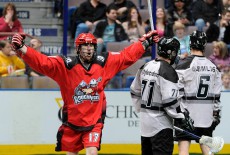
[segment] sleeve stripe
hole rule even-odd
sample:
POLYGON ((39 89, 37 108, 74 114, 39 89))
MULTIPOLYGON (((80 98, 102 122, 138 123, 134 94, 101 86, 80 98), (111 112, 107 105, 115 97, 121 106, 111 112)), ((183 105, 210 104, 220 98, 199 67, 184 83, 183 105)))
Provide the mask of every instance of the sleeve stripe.
POLYGON ((164 108, 174 105, 178 102, 177 99, 173 100, 172 102, 164 103, 163 106, 164 108))
POLYGON ((135 92, 131 91, 131 96, 141 97, 141 94, 133 93, 135 92))
POLYGON ((195 97, 197 96, 193 96, 187 97, 183 96, 182 98, 185 100, 216 100, 220 99, 217 97, 212 97, 200 98, 195 97))
POLYGON ((159 107, 155 106, 148 107, 147 108, 145 104, 141 104, 141 108, 152 110, 163 111, 165 111, 163 107, 159 107))

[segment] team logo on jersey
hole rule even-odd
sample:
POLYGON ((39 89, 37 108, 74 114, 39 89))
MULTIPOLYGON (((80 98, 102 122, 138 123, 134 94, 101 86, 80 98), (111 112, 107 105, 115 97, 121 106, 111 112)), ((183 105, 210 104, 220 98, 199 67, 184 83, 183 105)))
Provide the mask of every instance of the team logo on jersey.
POLYGON ((97 56, 97 60, 103 62, 105 61, 105 58, 102 56, 97 56))
POLYGON ((83 79, 80 83, 75 90, 75 95, 73 97, 75 103, 77 104, 84 103, 82 102, 88 100, 92 102, 99 101, 100 97, 98 93, 98 83, 101 82, 102 78, 101 77, 96 80, 97 79, 91 79, 88 85, 83 79))
POLYGON ((66 58, 66 62, 68 63, 72 62, 72 59, 70 58, 66 58))

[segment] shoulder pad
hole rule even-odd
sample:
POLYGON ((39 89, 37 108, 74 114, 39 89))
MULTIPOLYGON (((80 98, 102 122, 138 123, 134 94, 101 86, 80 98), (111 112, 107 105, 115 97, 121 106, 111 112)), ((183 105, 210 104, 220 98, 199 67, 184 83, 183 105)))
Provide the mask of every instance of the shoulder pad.
POLYGON ((95 58, 95 63, 103 67, 104 67, 105 64, 108 58, 109 53, 107 52, 100 55, 97 55, 96 60, 95 58))
POLYGON ((180 60, 178 64, 175 69, 178 70, 184 70, 189 68, 191 63, 192 63, 193 59, 194 59, 194 55, 191 55, 189 56, 183 60, 180 60))
POLYGON ((78 63, 78 61, 77 57, 69 57, 61 56, 65 64, 66 68, 70 70, 71 69, 78 63))
POLYGON ((163 77, 165 79, 174 83, 178 83, 177 82, 179 79, 177 74, 174 68, 168 63, 164 61, 160 61, 161 64, 159 70, 159 75, 163 77))

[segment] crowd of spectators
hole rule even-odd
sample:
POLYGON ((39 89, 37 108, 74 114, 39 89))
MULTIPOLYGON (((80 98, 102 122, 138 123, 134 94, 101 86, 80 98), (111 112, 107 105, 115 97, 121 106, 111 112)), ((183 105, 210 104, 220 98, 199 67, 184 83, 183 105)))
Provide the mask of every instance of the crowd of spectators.
POLYGON ((12 51, 10 44, 10 36, 6 34, 8 33, 19 32, 23 32, 23 28, 21 23, 20 20, 18 20, 16 12, 16 7, 14 3, 9 2, 8 4, 7 2, 2 11, 2 15, 0 18, 0 77, 9 76, 15 76, 24 75, 25 69, 25 63, 18 57, 14 51, 12 51))
MULTIPOLYGON (((195 26, 199 30, 206 31, 208 38, 208 43, 213 44, 213 51, 208 51, 212 55, 208 58, 215 63, 219 67, 222 72, 229 72, 230 65, 229 58, 230 40, 229 36, 230 26, 229 24, 230 20, 230 2, 227 0, 164 0, 165 7, 157 7, 156 12, 156 29, 161 37, 165 36, 174 37, 179 40, 181 44, 179 53, 178 54, 181 60, 190 55, 189 40, 189 36, 187 31, 189 26, 195 26)), ((150 30, 149 20, 143 21, 140 13, 140 9, 147 9, 147 6, 143 7, 137 6, 130 0, 113 0, 110 4, 106 4, 99 0, 85 0, 75 8, 76 9, 71 17, 70 30, 70 34, 74 40, 80 33, 89 32, 93 33, 96 37, 98 42, 97 51, 99 53, 108 51, 106 44, 109 42, 129 42, 131 43, 137 41, 139 37, 150 30)), ((17 19, 16 12, 16 8, 13 3, 9 3, 4 7, 0 21, 0 32, 23 32, 22 23, 17 19)), ((54 9, 56 16, 61 18, 63 16, 61 8, 63 1, 61 0, 56 4, 54 9)), ((0 40, 7 39, 7 36, 0 35, 0 40)), ((27 68, 25 74, 31 76, 27 68)))
MULTIPOLYGON (((210 30, 214 25, 221 29, 219 33, 218 38, 213 39, 210 41, 221 40, 228 44, 227 39, 227 34, 224 39, 223 34, 222 26, 226 27, 226 34, 227 32, 227 26, 229 22, 229 14, 230 6, 228 1, 223 0, 164 0, 165 7, 157 7, 156 12, 156 28, 161 36, 167 36, 172 37, 174 36, 173 25, 177 22, 184 24, 186 31, 188 26, 196 26, 198 30, 206 31, 208 28, 207 35, 209 35, 209 31, 213 32, 213 30, 210 30)), ((146 32, 150 31, 149 30, 149 20, 141 21, 141 16, 139 10, 143 8, 134 4, 131 0, 115 0, 107 5, 102 2, 98 0, 88 0, 83 2, 77 7, 73 17, 72 23, 74 31, 71 31, 72 36, 76 36, 78 34, 82 32, 90 32, 94 33, 96 25, 99 23, 95 21, 106 20, 106 7, 111 5, 117 8, 117 18, 116 23, 122 25, 126 32, 129 37, 129 41, 134 41, 130 37, 135 31, 138 32, 136 36, 143 34, 143 26, 146 32), (138 22, 134 22, 134 15, 132 15, 130 10, 137 13, 138 17, 138 22), (129 30, 126 28, 131 28, 135 27, 139 29, 127 31, 129 30), (84 25, 82 29, 82 22, 83 24, 84 25), (88 28, 84 28, 88 25, 88 28), (86 24, 90 22, 91 24, 86 24)), ((144 9, 148 9, 146 5, 144 9)), ((210 35, 214 35, 211 32, 210 35)))
POLYGON ((230 8, 227 8, 223 10, 219 19, 209 26, 209 27, 206 32, 208 38, 208 42, 217 41, 217 40, 222 41, 223 41, 228 44, 230 44, 230 35, 229 37, 230 27, 229 23, 230 21, 230 8))
POLYGON ((122 25, 116 22, 118 20, 117 17, 117 7, 116 7, 113 5, 109 5, 106 10, 106 20, 101 21, 97 24, 94 33, 93 31, 94 36, 97 38, 98 47, 97 48, 98 55, 99 54, 102 52, 106 52, 107 50, 106 46, 108 42, 115 42, 128 41, 128 36, 125 31, 125 30, 122 25))
POLYGON ((167 11, 167 18, 168 34, 166 35, 173 36, 173 26, 175 22, 179 22, 185 25, 185 26, 189 26, 193 24, 193 22, 192 15, 190 11, 186 6, 186 0, 174 0, 172 7, 170 7, 167 11))
MULTIPOLYGON (((218 42, 224 43, 228 47, 230 47, 228 27, 230 18, 230 5, 228 1, 223 0, 164 0, 165 7, 157 7, 156 12, 156 29, 161 36, 174 37, 179 40, 181 44, 179 54, 180 59, 183 59, 189 55, 190 55, 189 36, 187 31, 189 26, 195 26, 197 30, 206 31, 208 38, 208 43, 215 41, 214 45, 218 42)), ((134 42, 143 34, 150 30, 149 20, 142 21, 142 17, 139 11, 144 7, 136 6, 131 0, 115 0, 107 5, 97 0, 90 0, 80 4, 77 10, 82 10, 82 7, 87 3, 89 6, 95 9, 98 7, 93 4, 97 1, 98 5, 105 6, 108 10, 112 5, 114 9, 113 15, 108 13, 104 8, 99 10, 105 14, 100 19, 100 21, 93 25, 91 30, 87 28, 87 32, 92 32, 97 37, 98 45, 98 53, 107 52, 106 45, 107 42, 120 42, 125 41, 134 42), (111 23, 111 17, 114 18, 111 23)), ((211 61, 216 61, 218 67, 221 67, 219 59, 224 59, 225 65, 226 66, 223 72, 229 71, 229 51, 227 47, 226 55, 224 57, 213 54, 209 57, 211 61)), ((95 14, 90 14, 86 15, 86 12, 76 11, 76 16, 88 16, 90 22, 91 21, 95 20, 95 14)), ((213 47, 213 51, 208 51, 208 53, 214 53, 217 48, 213 47)), ((76 31, 80 30, 79 26, 75 26, 76 31)), ((83 21, 87 23, 87 20, 83 21)))
MULTIPOLYGON (((15 32, 23 33, 23 27, 20 20, 17 17, 17 10, 15 4, 11 2, 7 2, 2 10, 2 15, 0 18, 0 77, 13 76, 24 76, 29 77, 38 76, 42 76, 41 74, 37 72, 32 69, 19 57, 17 55, 12 49, 11 46, 11 37, 15 32)), ((34 38, 30 40, 30 46, 40 52, 44 54, 46 53, 41 52, 40 49, 42 46, 42 41, 37 38, 34 38)))

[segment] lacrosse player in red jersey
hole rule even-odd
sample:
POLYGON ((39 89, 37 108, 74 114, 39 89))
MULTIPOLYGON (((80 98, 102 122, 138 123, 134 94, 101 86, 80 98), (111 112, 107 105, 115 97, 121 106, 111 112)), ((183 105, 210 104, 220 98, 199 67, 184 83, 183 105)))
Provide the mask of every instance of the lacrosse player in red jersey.
POLYGON ((137 42, 131 45, 120 52, 107 52, 102 55, 97 55, 96 51, 97 45, 97 39, 90 33, 83 33, 78 36, 75 41, 76 47, 76 57, 54 56, 48 57, 36 51, 28 46, 24 45, 24 37, 19 34, 15 34, 12 38, 12 47, 30 67, 41 73, 54 79, 59 85, 64 103, 62 113, 62 121, 63 123, 60 127, 57 134, 57 142, 55 150, 58 151, 66 151, 68 155, 77 155, 79 151, 85 148, 87 155, 97 155, 100 148, 100 145, 104 120, 106 113, 106 102, 104 90, 106 85, 117 73, 135 63, 145 52, 148 47, 159 41, 159 37, 156 31, 151 31, 146 34, 137 42))
MULTIPOLYGON (((215 128, 220 122, 220 114, 221 108, 220 104, 221 84, 221 74, 216 65, 206 58, 204 55, 205 46, 207 42, 207 38, 205 33, 200 31, 194 31, 190 36, 190 42, 191 56, 189 56, 185 59, 180 61, 176 68, 177 73, 179 77, 179 81, 181 98, 181 106, 185 107, 189 112, 191 117, 194 121, 194 129, 193 133, 201 137, 203 135, 211 137, 215 128)), ((181 132, 176 131, 176 140, 178 140, 179 150, 179 155, 188 155, 190 146, 191 140, 195 140, 194 137, 189 136, 181 132)), ((210 148, 202 144, 200 145, 203 155, 209 155, 210 148)), ((175 123, 175 125, 180 127, 181 124, 175 123)))

